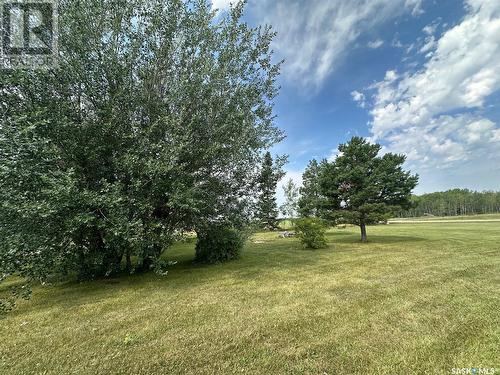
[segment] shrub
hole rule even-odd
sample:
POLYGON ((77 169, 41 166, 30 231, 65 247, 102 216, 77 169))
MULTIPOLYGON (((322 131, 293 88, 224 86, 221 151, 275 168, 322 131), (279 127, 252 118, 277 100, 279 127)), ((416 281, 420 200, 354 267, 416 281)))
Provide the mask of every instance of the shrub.
POLYGON ((295 226, 297 234, 302 243, 306 248, 317 249, 326 247, 326 240, 325 238, 326 226, 323 220, 316 218, 304 218, 296 221, 295 226))
POLYGON ((210 263, 210 264, 223 262, 237 258, 239 256, 247 237, 244 232, 227 225, 215 225, 199 232, 196 247, 196 261, 203 263, 210 263))

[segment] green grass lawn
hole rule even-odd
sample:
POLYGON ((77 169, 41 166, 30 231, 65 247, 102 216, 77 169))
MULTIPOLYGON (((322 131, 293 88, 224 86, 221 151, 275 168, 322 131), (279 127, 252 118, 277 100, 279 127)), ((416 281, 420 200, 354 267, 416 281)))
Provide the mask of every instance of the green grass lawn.
POLYGON ((280 239, 276 233, 256 234, 248 245, 240 260, 214 266, 192 266, 193 244, 179 244, 166 254, 166 258, 178 261, 166 277, 149 274, 80 284, 70 283, 35 288, 32 299, 19 305, 17 309, 0 322, 0 374, 368 374, 451 373, 452 367, 500 367, 500 223, 484 223, 398 224, 368 228, 369 243, 360 244, 358 228, 336 229, 328 233, 329 248, 315 251, 304 250, 294 238, 280 239))
POLYGON ((394 218, 389 221, 411 221, 409 222, 418 221, 456 221, 454 220, 463 221, 475 221, 479 220, 490 221, 500 221, 500 214, 479 214, 475 215, 469 215, 447 216, 424 216, 420 217, 398 218, 394 218))

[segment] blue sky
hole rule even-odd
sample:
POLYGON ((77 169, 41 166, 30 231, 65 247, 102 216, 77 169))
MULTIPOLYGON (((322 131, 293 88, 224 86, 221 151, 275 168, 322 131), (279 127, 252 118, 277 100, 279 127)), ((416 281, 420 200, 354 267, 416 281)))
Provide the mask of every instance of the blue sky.
MULTIPOLYGON (((276 103, 277 125, 287 133, 287 140, 275 147, 274 153, 289 154, 288 176, 300 184, 300 175, 310 159, 334 158, 337 145, 355 135, 365 136, 383 145, 383 151, 408 154, 407 167, 421 176, 417 194, 457 187, 500 190, 500 1, 494 0, 248 0, 245 18, 250 25, 271 24, 278 33, 273 46, 277 59, 285 59, 280 82, 282 89, 276 103)), ((213 0, 213 6, 224 11, 231 1, 213 0)))

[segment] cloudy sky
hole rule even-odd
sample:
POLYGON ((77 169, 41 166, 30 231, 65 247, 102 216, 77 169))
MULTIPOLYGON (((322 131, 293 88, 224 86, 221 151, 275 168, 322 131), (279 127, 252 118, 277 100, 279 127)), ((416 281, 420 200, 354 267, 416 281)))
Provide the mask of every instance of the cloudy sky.
MULTIPOLYGON (((383 145, 385 150, 408 155, 407 167, 421 176, 417 194, 457 187, 500 190, 500 0, 249 0, 244 19, 251 25, 270 23, 278 33, 274 46, 277 59, 285 59, 280 82, 282 89, 276 104, 277 123, 289 137, 273 151, 289 154, 288 175, 298 181, 309 159, 332 158, 338 144, 347 140, 353 135, 365 136, 383 145)), ((213 6, 223 11, 230 5, 228 0, 213 0, 213 6)))

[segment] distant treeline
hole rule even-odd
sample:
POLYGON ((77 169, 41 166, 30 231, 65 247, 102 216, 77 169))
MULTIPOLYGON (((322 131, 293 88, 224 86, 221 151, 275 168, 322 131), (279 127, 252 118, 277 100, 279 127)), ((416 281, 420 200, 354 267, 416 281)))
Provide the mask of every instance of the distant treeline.
POLYGON ((473 191, 465 189, 455 189, 447 191, 431 193, 418 196, 412 196, 413 208, 398 212, 397 217, 416 217, 429 215, 438 216, 452 216, 481 214, 500 213, 500 192, 487 191, 481 192, 473 191))

